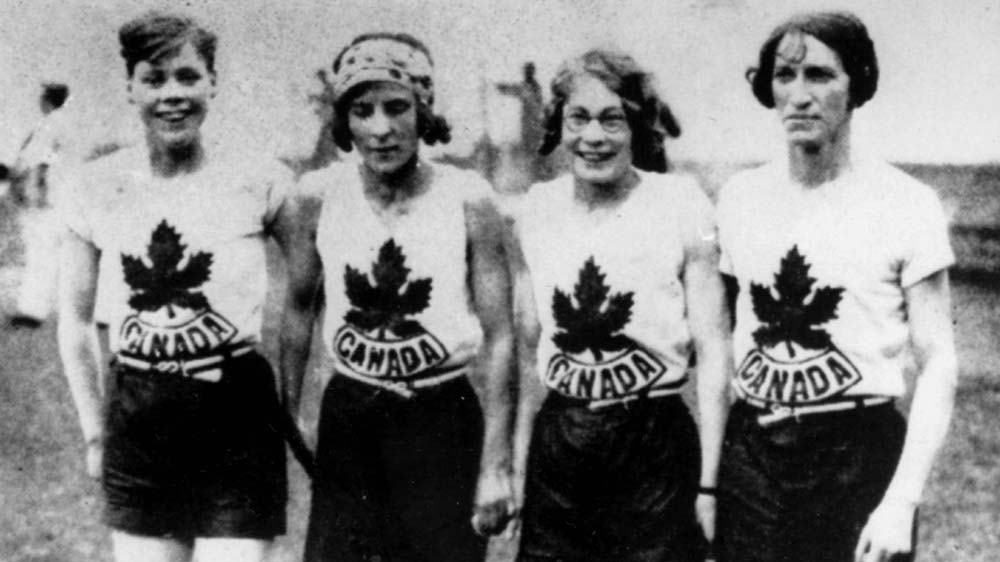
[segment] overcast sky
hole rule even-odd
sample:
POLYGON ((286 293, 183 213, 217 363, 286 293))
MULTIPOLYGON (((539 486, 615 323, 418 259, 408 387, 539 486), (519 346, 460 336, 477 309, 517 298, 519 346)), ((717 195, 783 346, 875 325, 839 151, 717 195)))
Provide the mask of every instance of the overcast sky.
POLYGON ((661 91, 682 123, 683 135, 668 148, 673 157, 709 160, 760 160, 781 149, 780 131, 772 115, 755 103, 742 76, 772 26, 791 13, 816 6, 851 8, 870 26, 883 74, 875 99, 855 114, 856 142, 898 162, 1000 162, 1000 3, 995 0, 921 0, 806 2, 799 0, 433 0, 283 0, 194 0, 166 3, 137 0, 0 0, 4 31, 0 36, 0 88, 4 92, 0 126, 7 133, 0 143, 0 157, 6 160, 38 117, 37 93, 40 80, 66 80, 74 91, 71 108, 84 136, 138 131, 133 110, 124 99, 124 67, 118 55, 116 30, 125 20, 154 6, 184 6, 220 35, 219 69, 221 92, 210 116, 209 131, 277 153, 302 154, 310 151, 318 126, 305 97, 316 88, 315 69, 328 67, 338 49, 358 33, 380 29, 409 31, 428 42, 437 63, 438 107, 455 126, 454 152, 466 151, 487 125, 495 138, 510 134, 503 124, 516 122, 516 106, 497 95, 482 96, 483 84, 518 79, 523 61, 534 60, 544 87, 561 60, 592 45, 614 45, 629 51, 658 77, 661 91))

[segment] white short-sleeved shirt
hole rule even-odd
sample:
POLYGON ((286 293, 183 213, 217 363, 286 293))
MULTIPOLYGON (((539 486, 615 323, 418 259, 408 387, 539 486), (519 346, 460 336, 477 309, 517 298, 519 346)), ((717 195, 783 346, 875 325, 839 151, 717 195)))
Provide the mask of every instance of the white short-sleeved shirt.
POLYGON ((790 182, 786 163, 777 162, 738 174, 721 190, 718 209, 722 272, 733 275, 740 284, 733 346, 738 370, 733 384, 741 395, 784 405, 818 402, 844 396, 901 396, 904 392, 904 351, 909 335, 903 290, 954 263, 943 209, 935 192, 887 163, 863 158, 845 175, 815 188, 803 188, 790 182))
POLYGON ((530 277, 541 331, 537 356, 537 370, 545 387, 570 397, 592 400, 613 399, 683 383, 689 361, 691 338, 687 322, 685 292, 682 282, 686 248, 716 233, 710 200, 692 179, 683 176, 640 172, 640 182, 623 202, 614 209, 590 212, 574 199, 573 177, 567 176, 533 186, 528 194, 510 206, 530 277))
POLYGON ((317 230, 317 248, 323 264, 326 305, 323 333, 325 345, 336 370, 362 376, 407 381, 464 368, 479 352, 484 334, 475 310, 469 283, 468 244, 465 204, 493 195, 490 186, 478 175, 448 166, 421 163, 431 168, 432 182, 428 190, 408 203, 407 212, 389 217, 378 215, 365 196, 358 168, 348 164, 335 164, 303 177, 303 188, 315 193, 323 193, 323 206, 317 230))
POLYGON ((291 183, 291 172, 275 161, 255 161, 242 156, 213 155, 197 173, 169 179, 152 177, 146 148, 126 149, 82 167, 80 179, 71 189, 60 211, 69 230, 100 249, 102 304, 110 329, 112 350, 145 360, 156 361, 206 356, 232 345, 259 342, 267 285, 265 246, 267 231, 288 195, 291 183))

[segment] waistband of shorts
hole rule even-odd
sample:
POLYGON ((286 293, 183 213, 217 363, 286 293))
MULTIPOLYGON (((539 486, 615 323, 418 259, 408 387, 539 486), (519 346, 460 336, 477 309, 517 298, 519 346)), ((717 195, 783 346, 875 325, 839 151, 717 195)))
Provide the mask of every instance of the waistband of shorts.
POLYGON ((150 361, 121 353, 114 354, 114 362, 132 371, 149 373, 173 375, 205 382, 217 382, 222 379, 222 364, 228 360, 247 355, 255 351, 254 345, 244 344, 222 350, 210 355, 188 359, 150 361))
POLYGON ((604 399, 591 399, 572 397, 551 389, 549 395, 555 404, 564 407, 582 407, 594 411, 635 408, 651 400, 674 397, 679 398, 687 379, 685 377, 679 380, 666 385, 619 397, 604 399))
POLYGON ((885 396, 862 396, 841 398, 812 404, 790 405, 765 401, 749 396, 742 396, 738 399, 753 408, 762 412, 756 420, 761 427, 766 427, 788 419, 799 421, 804 417, 846 413, 879 406, 891 405, 895 402, 893 397, 885 396))
POLYGON ((371 386, 378 389, 388 391, 406 399, 412 398, 422 392, 428 391, 447 383, 459 380, 467 376, 469 370, 467 365, 459 365, 435 370, 425 375, 407 379, 394 379, 370 377, 352 372, 346 369, 335 369, 335 376, 342 376, 348 379, 371 386))

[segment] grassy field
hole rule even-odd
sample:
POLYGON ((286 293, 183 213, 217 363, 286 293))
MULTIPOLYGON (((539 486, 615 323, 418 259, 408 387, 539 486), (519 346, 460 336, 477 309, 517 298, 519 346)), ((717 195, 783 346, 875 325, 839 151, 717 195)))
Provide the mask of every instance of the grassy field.
MULTIPOLYGON (((110 561, 107 531, 99 524, 100 498, 98 486, 83 475, 81 438, 57 358, 52 324, 33 332, 0 327, 0 532, 0 562, 110 561)), ((954 424, 947 444, 934 471, 921 516, 919 561, 994 562, 1000 552, 1000 439, 996 412, 1000 412, 1000 376, 994 371, 1000 363, 1000 277, 993 273, 994 253, 988 250, 980 261, 962 270, 954 287, 953 302, 961 368, 961 379, 954 424)), ((942 170, 938 167, 910 171, 941 189, 947 203, 973 235, 994 241, 994 224, 999 216, 996 168, 980 177, 981 171, 966 169, 942 170), (972 191, 954 191, 955 184, 973 185, 972 191)), ((289 562, 300 559, 308 501, 307 479, 298 467, 290 463, 291 501, 289 508, 289 534, 276 544, 272 558, 275 562, 289 562)), ((9 208, 0 203, 0 310, 10 310, 18 271, 20 251, 9 208)), ((306 418, 315 418, 322 368, 315 368, 307 386, 306 418)), ((509 544, 496 543, 489 562, 507 561, 512 550, 509 544)), ((273 298, 265 325, 273 327, 276 310, 273 298)), ((961 241, 974 250, 984 243, 961 241)), ((266 341, 273 342, 273 328, 265 334, 266 341)), ((277 295, 281 287, 274 286, 271 294, 277 295)), ((265 350, 273 357, 273 347, 265 350)))

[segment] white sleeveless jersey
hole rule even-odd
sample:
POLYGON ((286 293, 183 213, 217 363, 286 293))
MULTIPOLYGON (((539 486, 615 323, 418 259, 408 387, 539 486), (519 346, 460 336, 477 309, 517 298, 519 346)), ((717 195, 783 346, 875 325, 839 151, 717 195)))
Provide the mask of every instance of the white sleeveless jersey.
POLYGON ((69 229, 101 250, 102 303, 110 328, 112 350, 149 361, 191 358, 211 355, 224 347, 259 341, 267 286, 265 234, 287 196, 292 174, 277 162, 257 163, 245 157, 212 156, 203 169, 191 175, 170 179, 152 177, 147 152, 144 147, 124 150, 84 166, 78 182, 71 187, 61 212, 69 229))
POLYGON ((904 393, 904 351, 909 335, 903 290, 955 262, 949 245, 945 215, 934 191, 887 164, 863 159, 848 173, 834 181, 808 190, 789 182, 786 162, 776 162, 736 175, 720 193, 718 214, 722 257, 720 270, 736 277, 740 285, 734 335, 734 355, 738 369, 734 384, 739 394, 770 402, 788 405, 819 402, 845 396, 871 395, 900 396, 904 393))
POLYGON ((429 190, 411 201, 406 213, 379 217, 364 194, 359 171, 355 165, 336 164, 303 177, 305 188, 325 195, 317 233, 317 247, 323 263, 326 306, 323 329, 325 346, 337 371, 380 379, 409 380, 431 376, 465 367, 478 353, 483 339, 482 327, 474 312, 468 278, 465 202, 491 196, 490 186, 479 176, 447 166, 431 165, 432 184, 429 190))
POLYGON ((573 198, 573 177, 567 176, 534 186, 515 206, 516 229, 530 274, 541 331, 536 366, 544 386, 569 397, 592 400, 609 399, 678 385, 685 379, 691 345, 682 279, 686 249, 696 237, 715 236, 711 202, 693 180, 687 177, 640 172, 640 182, 626 200, 613 210, 589 213, 573 198))

